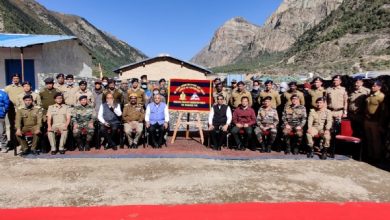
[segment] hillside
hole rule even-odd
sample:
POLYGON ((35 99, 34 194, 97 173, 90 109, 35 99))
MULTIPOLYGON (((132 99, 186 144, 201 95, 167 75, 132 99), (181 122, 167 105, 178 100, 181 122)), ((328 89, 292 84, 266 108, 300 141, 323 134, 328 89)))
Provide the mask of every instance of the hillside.
POLYGON ((138 61, 147 57, 142 52, 122 41, 100 30, 83 18, 78 16, 63 14, 48 10, 34 0, 2 0, 0 3, 0 32, 17 33, 40 34, 59 34, 72 35, 78 37, 83 44, 91 50, 93 55, 95 64, 101 63, 102 66, 107 74, 112 74, 112 70, 122 65, 132 62, 138 61))

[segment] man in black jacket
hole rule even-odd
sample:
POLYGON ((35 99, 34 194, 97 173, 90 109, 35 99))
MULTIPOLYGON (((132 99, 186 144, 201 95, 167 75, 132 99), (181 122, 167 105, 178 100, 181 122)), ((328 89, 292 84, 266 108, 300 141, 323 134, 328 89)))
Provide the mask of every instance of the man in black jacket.
POLYGON ((217 104, 213 105, 213 106, 210 111, 209 118, 209 128, 211 135, 212 145, 213 149, 217 150, 221 150, 223 139, 226 135, 227 131, 232 119, 232 115, 230 107, 225 104, 224 103, 224 98, 222 95, 218 95, 217 98, 217 104))

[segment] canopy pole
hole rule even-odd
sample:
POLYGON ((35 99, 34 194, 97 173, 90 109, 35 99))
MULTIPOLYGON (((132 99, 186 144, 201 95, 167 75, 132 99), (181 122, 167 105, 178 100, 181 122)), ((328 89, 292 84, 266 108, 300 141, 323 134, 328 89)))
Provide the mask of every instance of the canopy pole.
POLYGON ((22 82, 26 81, 25 80, 24 73, 24 59, 23 48, 20 48, 20 52, 21 52, 20 56, 21 62, 21 68, 22 82))

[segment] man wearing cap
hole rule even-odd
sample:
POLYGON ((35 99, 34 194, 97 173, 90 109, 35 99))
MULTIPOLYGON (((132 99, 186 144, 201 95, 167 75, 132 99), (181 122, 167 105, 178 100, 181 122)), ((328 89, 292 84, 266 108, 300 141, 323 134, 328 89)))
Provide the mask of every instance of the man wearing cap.
POLYGON ((77 103, 76 95, 79 89, 79 87, 75 86, 74 83, 74 76, 70 74, 66 76, 66 86, 64 89, 63 93, 65 104, 73 108, 77 103))
POLYGON ((154 98, 154 102, 151 103, 147 105, 145 116, 146 128, 149 129, 152 143, 152 146, 160 148, 162 145, 164 136, 168 128, 169 118, 169 113, 167 105, 165 103, 161 102, 161 96, 159 95, 155 95, 154 98))
POLYGON ((47 111, 50 105, 54 105, 55 104, 54 95, 59 92, 62 92, 54 87, 54 79, 50 77, 44 80, 45 84, 45 88, 44 88, 40 91, 39 96, 41 100, 41 104, 43 116, 43 122, 46 122, 46 117, 47 111))
POLYGON ((79 151, 84 151, 82 150, 90 151, 90 143, 92 139, 94 132, 94 122, 96 118, 96 114, 94 109, 92 105, 88 103, 88 96, 83 95, 78 98, 80 104, 73 108, 71 120, 73 125, 73 137, 76 139, 79 151), (85 140, 81 137, 86 136, 85 140))
POLYGON ((260 108, 258 112, 256 122, 257 122, 257 126, 255 129, 255 133, 259 142, 261 145, 261 152, 265 152, 270 153, 271 151, 272 146, 276 138, 277 132, 277 126, 279 122, 279 117, 277 112, 275 108, 272 107, 272 97, 268 96, 263 98, 262 106, 260 108))
POLYGON ((101 80, 96 80, 94 84, 93 95, 94 101, 95 99, 94 106, 94 107, 96 114, 98 113, 101 103, 102 105, 103 95, 103 89, 101 80))
POLYGON ((19 108, 24 106, 24 102, 23 97, 26 95, 31 95, 33 98, 33 102, 35 106, 41 106, 41 100, 40 95, 32 91, 32 89, 31 84, 27 81, 26 81, 22 83, 23 91, 23 92, 18 95, 17 100, 16 106, 19 108))
POLYGON ((381 91, 382 86, 382 82, 377 81, 371 86, 371 91, 366 100, 367 106, 366 104, 365 113, 364 128, 366 135, 369 159, 376 161, 384 158, 384 153, 385 151, 383 141, 382 139, 385 134, 384 130, 385 126, 384 124, 386 120, 384 120, 385 112, 385 101, 384 103, 385 95, 381 91))
MULTIPOLYGON (((18 74, 14 74, 12 77, 12 84, 6 86, 4 90, 7 94, 9 98, 10 102, 9 109, 6 116, 6 119, 8 126, 6 126, 6 130, 7 135, 9 138, 8 142, 12 145, 10 146, 16 145, 17 142, 15 134, 15 119, 17 107, 18 97, 18 95, 24 92, 23 88, 20 84, 20 79, 18 74)), ((4 149, 3 148, 3 152, 8 152, 8 147, 4 149)))
POLYGON ((123 98, 122 97, 122 93, 117 89, 116 88, 115 81, 114 79, 110 79, 109 78, 107 87, 103 92, 102 101, 104 102, 106 101, 106 97, 108 94, 112 94, 114 99, 115 103, 119 104, 120 106, 124 103, 122 103, 123 98))
POLYGON ((340 122, 342 117, 347 117, 348 97, 348 95, 345 88, 341 86, 342 80, 340 75, 337 75, 332 78, 333 82, 333 83, 332 87, 331 87, 326 90, 326 94, 328 109, 332 111, 332 115, 334 120, 334 122, 340 122))
POLYGON ((26 135, 33 135, 31 150, 32 154, 37 155, 37 146, 39 139, 39 134, 41 133, 42 119, 42 110, 40 107, 33 104, 33 98, 31 94, 23 96, 24 106, 19 107, 16 116, 16 133, 17 139, 21 146, 21 155, 27 155, 29 150, 27 142, 25 138, 26 135))
POLYGON ((273 81, 271 80, 267 80, 265 83, 265 90, 260 93, 258 101, 260 105, 264 105, 262 103, 265 97, 271 97, 271 107, 275 109, 281 104, 281 101, 280 96, 278 92, 273 90, 273 81))
POLYGON ((0 89, 0 151, 5 150, 3 151, 7 151, 7 142, 6 127, 5 118, 9 109, 10 101, 7 93, 4 91, 0 89))
POLYGON ((366 106, 366 100, 369 94, 370 94, 370 90, 369 89, 364 87, 363 84, 363 78, 361 77, 355 79, 355 86, 353 92, 350 93, 348 97, 348 116, 351 122, 351 126, 353 130, 353 136, 362 138, 364 135, 364 117, 366 106))
POLYGON ((54 88, 60 91, 60 92, 64 92, 66 87, 65 81, 65 77, 63 73, 59 73, 58 75, 57 73, 56 80, 57 81, 54 85, 54 88))
POLYGON ((308 121, 308 128, 306 136, 309 149, 307 156, 311 159, 314 155, 313 146, 314 148, 314 142, 313 138, 319 135, 320 138, 323 139, 322 144, 322 150, 321 159, 327 159, 327 150, 330 146, 330 142, 331 138, 330 130, 332 127, 333 121, 332 112, 326 108, 326 101, 324 97, 321 97, 316 100, 317 106, 315 109, 311 109, 309 114, 308 121))
POLYGON ((296 95, 299 99, 300 105, 304 106, 305 105, 305 101, 304 94, 300 91, 297 88, 297 82, 293 81, 288 84, 289 88, 289 90, 283 93, 283 97, 285 104, 285 106, 288 106, 292 104, 291 99, 292 95, 296 95))
POLYGON ((243 97, 248 97, 249 99, 249 107, 253 106, 252 105, 252 97, 250 92, 246 90, 244 82, 241 81, 237 83, 237 89, 233 91, 232 92, 231 96, 230 101, 231 104, 234 109, 238 107, 241 103, 242 96, 243 97))
POLYGON ((80 104, 79 101, 81 96, 85 96, 87 97, 88 105, 93 106, 94 106, 94 100, 95 102, 92 92, 88 89, 87 88, 87 82, 83 80, 79 82, 79 89, 76 93, 76 100, 77 100, 76 104, 78 105, 80 104))
POLYGON ((130 101, 130 94, 134 94, 133 93, 137 95, 137 104, 144 105, 145 103, 145 93, 143 89, 139 88, 139 80, 135 78, 130 82, 132 83, 131 87, 128 91, 128 96, 129 100, 127 101, 130 101))
POLYGON ((145 115, 143 106, 139 104, 137 104, 137 96, 135 93, 131 93, 133 94, 130 94, 130 101, 129 103, 125 105, 122 116, 123 121, 125 122, 124 126, 124 130, 126 134, 128 140, 129 146, 129 148, 137 148, 139 139, 141 136, 143 129, 143 123, 145 115), (132 133, 134 133, 136 137, 132 138, 132 137, 132 133))
POLYGON ((63 93, 58 93, 54 95, 55 103, 54 105, 49 106, 47 113, 47 125, 48 137, 51 147, 51 154, 53 155, 57 153, 56 142, 56 133, 61 135, 60 141, 58 147, 60 154, 64 154, 65 152, 64 146, 68 135, 68 127, 71 121, 71 108, 64 103, 63 93))
POLYGON ((213 94, 214 104, 217 104, 218 102, 217 97, 219 96, 223 96, 224 100, 224 104, 228 105, 229 104, 230 96, 228 92, 223 90, 223 84, 221 83, 219 83, 215 85, 215 91, 213 91, 213 94))
POLYGON ((308 88, 308 93, 310 97, 311 103, 311 108, 315 108, 317 107, 316 100, 321 97, 326 97, 326 91, 324 87, 322 86, 323 84, 323 79, 319 77, 315 77, 317 78, 314 78, 311 84, 312 84, 312 88, 308 88))
POLYGON ((291 104, 286 106, 283 112, 282 120, 283 124, 282 124, 284 139, 286 143, 286 149, 285 153, 290 155, 291 151, 292 141, 294 138, 295 144, 293 153, 297 155, 299 151, 299 147, 302 142, 303 133, 303 129, 306 123, 307 114, 305 106, 301 104, 298 95, 294 94, 290 97, 291 101, 291 104))

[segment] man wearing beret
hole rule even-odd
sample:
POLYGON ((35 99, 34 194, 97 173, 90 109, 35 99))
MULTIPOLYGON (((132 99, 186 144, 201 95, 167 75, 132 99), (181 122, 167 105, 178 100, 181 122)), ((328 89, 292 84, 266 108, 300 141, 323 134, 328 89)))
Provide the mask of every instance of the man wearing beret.
POLYGON ((301 91, 297 90, 297 82, 293 81, 288 84, 289 88, 289 90, 284 93, 283 94, 283 100, 285 104, 285 106, 289 106, 292 104, 291 99, 292 96, 294 95, 298 96, 300 104, 300 105, 305 106, 305 100, 304 95, 301 91))
POLYGON ((94 100, 95 102, 92 92, 88 89, 87 88, 87 82, 83 80, 79 82, 79 89, 76 93, 76 104, 78 105, 80 104, 79 99, 81 96, 85 96, 87 97, 88 105, 94 106, 94 100))
POLYGON ((96 113, 92 105, 88 104, 88 97, 85 95, 83 95, 78 98, 79 105, 75 106, 72 112, 72 118, 71 118, 73 126, 73 137, 76 139, 79 151, 84 151, 82 150, 90 151, 90 143, 92 139, 94 132, 94 122, 96 118, 96 113), (86 135, 86 139, 82 138, 86 135))
POLYGON ((238 85, 237 89, 233 91, 232 92, 230 99, 230 104, 231 104, 233 109, 238 108, 241 103, 242 97, 248 97, 249 99, 249 107, 253 106, 252 105, 252 97, 250 92, 246 90, 244 82, 240 81, 237 85, 238 85))
POLYGON ((125 122, 124 126, 124 130, 126 134, 129 143, 129 147, 132 148, 137 148, 138 144, 138 141, 142 133, 143 129, 143 123, 145 115, 143 106, 139 104, 137 104, 137 96, 135 93, 131 93, 133 94, 130 94, 130 101, 129 103, 125 105, 122 116, 124 122, 125 122), (132 133, 135 133, 135 137, 133 139, 132 137, 132 133))
POLYGON ((26 81, 22 83, 23 91, 23 93, 20 93, 17 97, 17 104, 16 104, 18 108, 24 106, 24 101, 23 99, 25 95, 30 95, 32 96, 34 105, 39 106, 41 106, 41 100, 39 94, 36 93, 32 91, 32 88, 30 82, 26 81))
POLYGON ((55 88, 54 87, 54 79, 50 77, 44 80, 45 84, 45 88, 42 89, 39 94, 41 101, 41 106, 43 110, 44 122, 46 122, 46 114, 48 109, 50 105, 54 105, 55 103, 54 98, 53 98, 55 94, 60 92, 61 91, 55 88))
POLYGON ((263 104, 263 102, 266 97, 271 97, 271 107, 275 109, 281 104, 281 101, 280 96, 278 92, 273 90, 273 82, 272 80, 268 80, 264 82, 265 86, 265 87, 264 91, 260 92, 260 94, 258 100, 258 101, 261 107, 263 104))
POLYGON ((63 93, 65 104, 69 106, 69 107, 73 107, 77 104, 76 96, 77 91, 78 93, 79 87, 74 85, 74 76, 70 74, 66 76, 66 86, 63 92, 63 93))
POLYGON ((23 96, 24 105, 18 108, 16 116, 16 133, 17 139, 21 147, 21 155, 27 155, 29 150, 27 142, 25 138, 27 136, 32 136, 31 154, 37 155, 37 146, 39 139, 39 134, 41 133, 42 119, 42 110, 40 107, 33 104, 33 98, 31 94, 23 96))
POLYGON ((55 133, 59 133, 61 136, 59 144, 59 150, 60 154, 64 154, 65 150, 64 146, 67 138, 68 132, 68 127, 70 123, 71 119, 71 108, 65 104, 62 103, 64 99, 62 93, 58 93, 54 95, 55 102, 56 104, 49 106, 47 114, 48 133, 48 137, 51 147, 51 154, 54 155, 58 152, 57 151, 55 133))
POLYGON ((58 81, 54 84, 54 88, 60 91, 60 92, 64 92, 66 87, 65 81, 65 77, 63 73, 59 73, 56 77, 56 81, 58 81))

